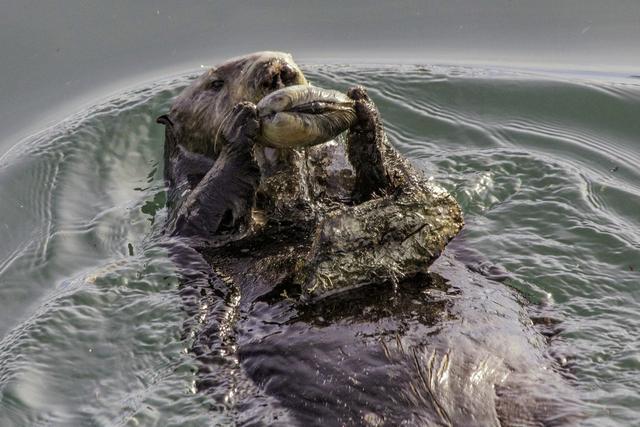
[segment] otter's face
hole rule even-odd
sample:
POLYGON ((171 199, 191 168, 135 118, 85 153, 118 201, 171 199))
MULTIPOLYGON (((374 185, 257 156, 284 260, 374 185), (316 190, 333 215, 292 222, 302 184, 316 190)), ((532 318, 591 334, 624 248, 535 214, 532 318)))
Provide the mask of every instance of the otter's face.
POLYGON ((287 86, 307 84, 305 77, 293 60, 290 54, 275 52, 258 52, 230 60, 204 73, 179 95, 173 104, 169 114, 178 142, 191 151, 215 157, 224 141, 220 131, 222 125, 235 105, 244 101, 256 103, 269 93, 287 86))

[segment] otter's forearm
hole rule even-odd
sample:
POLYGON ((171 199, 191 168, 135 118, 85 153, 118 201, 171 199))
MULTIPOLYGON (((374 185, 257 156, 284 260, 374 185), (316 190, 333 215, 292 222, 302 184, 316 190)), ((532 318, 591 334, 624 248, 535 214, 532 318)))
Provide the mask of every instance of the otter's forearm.
POLYGON ((390 181, 384 163, 385 143, 385 135, 378 111, 375 105, 368 96, 363 88, 357 87, 350 90, 348 94, 355 102, 357 121, 350 129, 348 135, 348 158, 355 171, 355 186, 353 198, 358 203, 369 199, 376 194, 381 195, 386 193, 390 185, 390 181))
POLYGON ((222 155, 217 159, 215 164, 189 195, 180 209, 175 220, 173 235, 188 236, 196 236, 208 238, 217 236, 227 231, 237 231, 240 227, 248 225, 251 209, 254 205, 256 190, 258 186, 260 177, 260 170, 250 153, 244 156, 232 155, 222 155))
POLYGON ((237 231, 249 225, 251 210, 255 202, 256 192, 260 178, 260 170, 253 154, 254 143, 258 125, 255 105, 248 103, 240 103, 234 107, 228 126, 222 130, 227 143, 211 168, 188 196, 173 222, 173 235, 188 236, 197 236, 206 239, 237 231))

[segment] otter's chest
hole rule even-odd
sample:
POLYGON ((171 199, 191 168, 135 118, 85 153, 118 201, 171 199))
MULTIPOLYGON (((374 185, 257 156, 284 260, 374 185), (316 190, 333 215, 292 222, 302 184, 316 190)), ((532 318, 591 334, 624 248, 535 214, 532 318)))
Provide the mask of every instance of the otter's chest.
POLYGON ((263 176, 258 190, 257 205, 267 219, 281 220, 280 219, 292 220, 296 218, 309 218, 319 216, 334 209, 340 205, 351 204, 351 197, 354 187, 355 174, 352 166, 348 161, 345 145, 340 141, 333 140, 320 145, 295 151, 290 150, 285 159, 274 150, 267 149, 258 157, 263 176))

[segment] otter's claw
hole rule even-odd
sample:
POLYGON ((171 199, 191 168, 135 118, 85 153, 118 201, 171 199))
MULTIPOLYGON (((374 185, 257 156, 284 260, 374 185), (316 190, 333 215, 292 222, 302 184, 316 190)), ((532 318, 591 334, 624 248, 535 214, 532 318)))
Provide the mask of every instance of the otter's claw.
POLYGON ((357 86, 350 88, 347 92, 347 96, 353 100, 356 101, 362 100, 367 102, 371 102, 371 100, 366 90, 363 86, 357 86))
POLYGON ((347 93, 348 97, 355 101, 355 110, 357 119, 351 127, 352 131, 359 132, 375 132, 377 126, 379 122, 379 113, 375 105, 369 96, 365 88, 360 86, 350 88, 347 93))
POLYGON ((252 147, 259 130, 259 125, 257 109, 253 103, 247 102, 242 102, 234 106, 225 123, 222 130, 224 137, 231 147, 238 148, 244 146, 248 148, 252 147))

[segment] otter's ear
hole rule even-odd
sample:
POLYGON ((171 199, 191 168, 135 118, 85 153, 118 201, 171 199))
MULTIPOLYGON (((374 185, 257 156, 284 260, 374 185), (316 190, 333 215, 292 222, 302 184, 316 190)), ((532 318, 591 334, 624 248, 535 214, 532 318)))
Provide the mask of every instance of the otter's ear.
POLYGON ((156 123, 157 123, 165 125, 173 125, 173 123, 167 114, 163 114, 156 119, 156 123))

